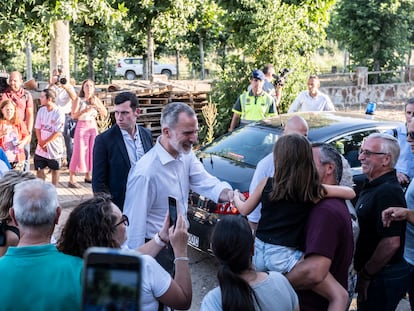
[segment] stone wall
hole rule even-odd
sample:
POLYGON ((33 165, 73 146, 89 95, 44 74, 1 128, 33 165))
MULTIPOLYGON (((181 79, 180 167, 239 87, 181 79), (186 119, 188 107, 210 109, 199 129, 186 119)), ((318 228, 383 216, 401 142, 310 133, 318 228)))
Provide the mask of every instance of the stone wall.
POLYGON ((367 83, 368 79, 368 72, 363 67, 356 71, 356 85, 350 86, 329 86, 320 88, 321 92, 329 95, 337 110, 364 110, 368 102, 374 102, 377 104, 377 108, 388 109, 398 109, 404 106, 405 101, 409 98, 414 97, 414 80, 411 79, 411 71, 410 76, 405 83, 379 84, 374 84, 370 85, 367 83))

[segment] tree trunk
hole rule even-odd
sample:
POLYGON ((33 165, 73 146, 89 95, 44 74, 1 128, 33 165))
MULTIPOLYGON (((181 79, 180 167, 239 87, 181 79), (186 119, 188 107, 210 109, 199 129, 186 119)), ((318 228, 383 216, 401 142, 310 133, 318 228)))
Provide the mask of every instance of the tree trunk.
POLYGON ((149 26, 147 32, 147 53, 148 69, 147 76, 143 78, 147 80, 151 78, 154 72, 154 40, 153 35, 152 28, 153 27, 149 26))
POLYGON ((177 72, 176 79, 178 80, 180 75, 179 66, 179 62, 180 54, 179 50, 176 50, 176 64, 177 72))
POLYGON ((69 58, 69 45, 70 41, 69 26, 69 21, 64 21, 59 20, 52 23, 50 27, 50 74, 54 70, 61 66, 62 72, 69 81, 70 77, 69 58))
POLYGON ((86 34, 85 41, 86 49, 88 65, 88 78, 92 80, 93 81, 95 81, 94 71, 93 60, 93 50, 91 36, 87 35, 86 34))
POLYGON ((28 41, 26 47, 26 80, 29 80, 33 78, 32 63, 32 46, 30 41, 28 41))
POLYGON ((205 76, 204 59, 204 48, 203 39, 200 35, 199 40, 200 58, 200 71, 201 69, 200 75, 200 79, 203 80, 204 80, 205 76))
MULTIPOLYGON (((373 71, 380 71, 381 69, 380 61, 377 57, 377 54, 381 47, 379 42, 375 42, 373 46, 373 56, 374 60, 373 65, 373 71)), ((374 84, 377 84, 379 81, 379 74, 375 74, 372 80, 373 85, 374 84)))

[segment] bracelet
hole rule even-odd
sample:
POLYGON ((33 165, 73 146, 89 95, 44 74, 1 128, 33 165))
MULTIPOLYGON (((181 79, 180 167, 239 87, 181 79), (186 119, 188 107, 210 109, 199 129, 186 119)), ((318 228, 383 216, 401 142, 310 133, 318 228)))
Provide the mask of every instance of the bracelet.
POLYGON ((189 258, 187 257, 178 257, 174 259, 174 263, 175 265, 177 261, 189 261, 189 258))
POLYGON ((167 244, 170 242, 162 238, 159 232, 157 234, 159 238, 163 243, 167 244))
POLYGON ((158 232, 154 235, 154 238, 153 238, 156 244, 161 247, 165 247, 167 244, 166 242, 161 239, 158 232))

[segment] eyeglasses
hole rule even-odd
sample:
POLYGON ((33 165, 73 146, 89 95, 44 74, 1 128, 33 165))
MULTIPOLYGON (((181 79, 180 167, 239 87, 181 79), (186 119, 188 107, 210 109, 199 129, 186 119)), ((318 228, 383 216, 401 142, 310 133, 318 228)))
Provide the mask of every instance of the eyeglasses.
POLYGON ((369 157, 373 155, 385 155, 389 153, 379 152, 375 152, 367 150, 360 148, 359 150, 359 154, 363 154, 367 157, 369 157))
POLYGON ((122 215, 121 219, 122 220, 113 226, 116 227, 122 224, 126 225, 124 226, 129 226, 129 220, 127 216, 126 215, 122 215))
POLYGON ((407 132, 407 137, 411 137, 409 138, 414 140, 414 132, 407 132))

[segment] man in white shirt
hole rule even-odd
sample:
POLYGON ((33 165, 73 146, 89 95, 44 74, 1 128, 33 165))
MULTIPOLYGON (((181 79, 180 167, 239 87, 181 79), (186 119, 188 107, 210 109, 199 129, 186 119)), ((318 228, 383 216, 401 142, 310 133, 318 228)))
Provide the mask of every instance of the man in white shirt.
MULTIPOLYGON (((232 187, 227 182, 222 182, 208 173, 193 152, 192 148, 198 137, 198 123, 196 114, 192 108, 184 103, 177 102, 166 105, 163 110, 161 118, 162 133, 153 148, 144 155, 131 169, 129 173, 124 208, 124 214, 128 216, 130 224, 127 228, 127 246, 134 249, 144 244, 146 240, 151 239, 161 228, 168 210, 168 195, 177 198, 177 209, 178 213, 186 216, 188 205, 188 197, 190 189, 215 201, 230 201, 233 197, 232 187)), ((161 251, 156 260, 170 273, 173 267, 172 263, 173 255, 169 248, 165 252, 161 251)))
POLYGON ((319 91, 320 86, 320 82, 319 78, 315 75, 311 75, 308 80, 307 86, 309 90, 300 92, 289 108, 288 113, 291 113, 300 111, 304 112, 311 111, 335 111, 334 106, 329 97, 329 96, 319 91))
POLYGON ((72 102, 77 99, 77 95, 73 86, 68 82, 66 78, 66 83, 61 83, 61 76, 58 70, 53 70, 51 77, 49 81, 49 88, 53 89, 56 94, 55 103, 65 115, 65 123, 63 133, 63 137, 65 142, 66 152, 67 165, 69 168, 70 161, 72 154, 73 150, 73 146, 72 139, 70 135, 69 122, 71 118, 72 102))

